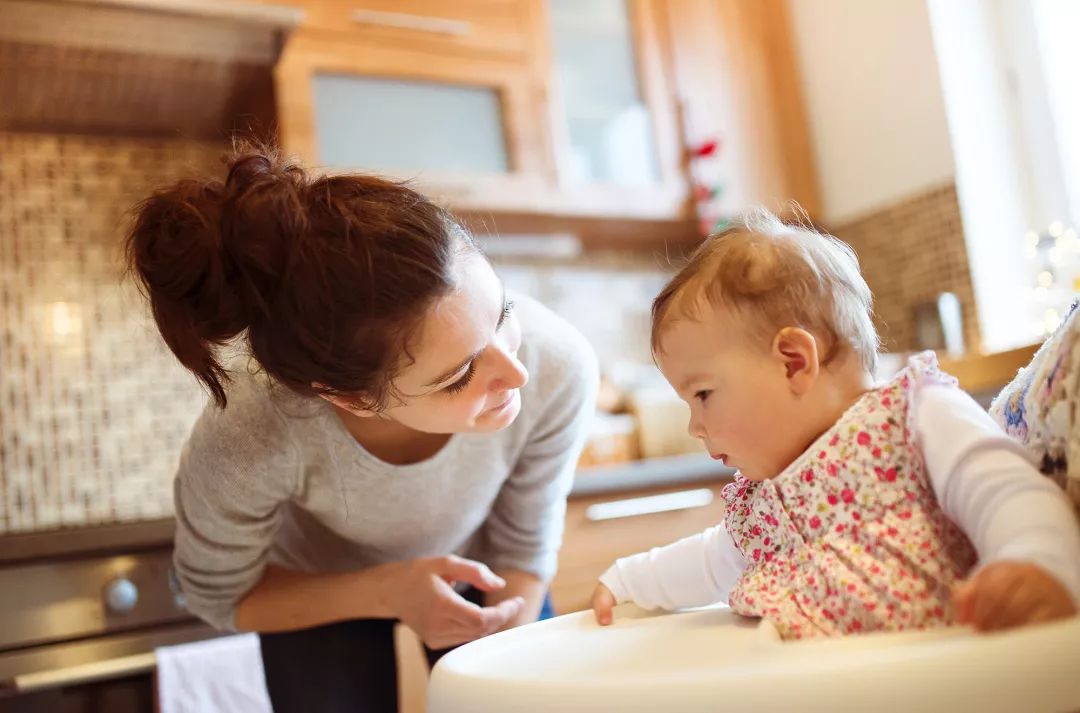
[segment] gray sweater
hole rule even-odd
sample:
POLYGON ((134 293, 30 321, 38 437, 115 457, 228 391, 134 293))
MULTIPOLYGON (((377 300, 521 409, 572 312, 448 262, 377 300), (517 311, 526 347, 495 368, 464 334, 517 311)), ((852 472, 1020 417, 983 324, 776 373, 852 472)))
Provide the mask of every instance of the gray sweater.
POLYGON ((422 462, 401 466, 389 465, 365 451, 348 432, 327 402, 268 385, 242 368, 234 370, 225 410, 210 403, 199 418, 182 452, 174 486, 176 516, 175 569, 190 611, 219 628, 233 629, 235 604, 258 582, 267 563, 308 572, 348 571, 386 562, 453 553, 484 561, 491 567, 524 570, 546 580, 553 576, 562 534, 566 498, 594 405, 599 371, 591 347, 574 328, 533 299, 514 296, 523 334, 519 357, 531 377, 521 391, 522 411, 508 428, 493 434, 455 434, 437 454, 422 462))

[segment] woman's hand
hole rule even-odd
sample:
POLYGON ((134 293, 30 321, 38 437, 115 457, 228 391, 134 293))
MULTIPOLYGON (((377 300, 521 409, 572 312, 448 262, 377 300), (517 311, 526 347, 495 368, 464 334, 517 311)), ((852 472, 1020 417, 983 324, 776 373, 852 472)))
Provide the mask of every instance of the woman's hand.
POLYGON ((602 626, 608 625, 612 622, 613 618, 612 610, 616 603, 615 597, 608 587, 602 584, 598 583, 594 591, 592 598, 592 607, 598 623, 602 626))
POLYGON ((451 555, 384 564, 381 580, 383 597, 390 611, 413 630, 430 649, 442 649, 477 639, 497 631, 519 614, 524 602, 520 596, 507 599, 493 606, 481 607, 464 599, 452 587, 457 582, 465 582, 484 592, 501 590, 507 583, 482 563, 451 555))
POLYGON ((971 624, 980 631, 992 631, 1072 616, 1078 611, 1069 593, 1056 578, 1040 566, 1031 563, 1003 561, 991 564, 955 588, 953 592, 953 601, 959 623, 971 624))

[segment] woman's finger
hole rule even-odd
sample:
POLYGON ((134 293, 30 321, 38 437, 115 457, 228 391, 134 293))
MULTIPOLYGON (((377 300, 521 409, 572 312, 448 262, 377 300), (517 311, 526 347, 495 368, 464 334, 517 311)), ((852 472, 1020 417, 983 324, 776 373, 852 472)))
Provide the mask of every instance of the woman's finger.
POLYGON ((494 573, 485 564, 452 555, 438 559, 436 566, 437 573, 446 580, 457 582, 465 582, 483 591, 488 592, 502 589, 506 584, 505 580, 494 573))
POLYGON ((483 627, 484 635, 490 634, 502 628, 509 622, 519 615, 525 603, 524 598, 517 596, 500 602, 496 605, 482 608, 481 611, 485 621, 483 627))

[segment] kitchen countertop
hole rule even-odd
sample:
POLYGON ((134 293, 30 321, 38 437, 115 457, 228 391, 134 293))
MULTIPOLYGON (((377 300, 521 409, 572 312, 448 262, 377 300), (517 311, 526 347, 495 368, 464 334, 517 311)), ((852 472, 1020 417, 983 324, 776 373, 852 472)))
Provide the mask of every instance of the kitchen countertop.
POLYGON ((653 458, 601 467, 596 467, 579 470, 570 493, 571 497, 601 493, 687 483, 702 482, 734 477, 735 469, 725 466, 703 452, 658 458, 653 458))

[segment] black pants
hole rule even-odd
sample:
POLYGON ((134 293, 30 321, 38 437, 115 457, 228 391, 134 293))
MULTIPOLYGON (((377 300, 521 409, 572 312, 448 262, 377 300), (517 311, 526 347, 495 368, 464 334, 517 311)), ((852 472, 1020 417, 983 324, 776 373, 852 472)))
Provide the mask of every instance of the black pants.
MULTIPOLYGON (((341 622, 303 630, 260 635, 262 657, 269 696, 275 713, 396 713, 398 709, 397 671, 393 635, 395 620, 367 619, 341 622)), ((482 592, 471 587, 462 595, 471 602, 482 603, 482 592)), ((434 651, 424 647, 431 666, 450 649, 434 651)), ((542 618, 550 615, 550 605, 546 601, 542 618)))

